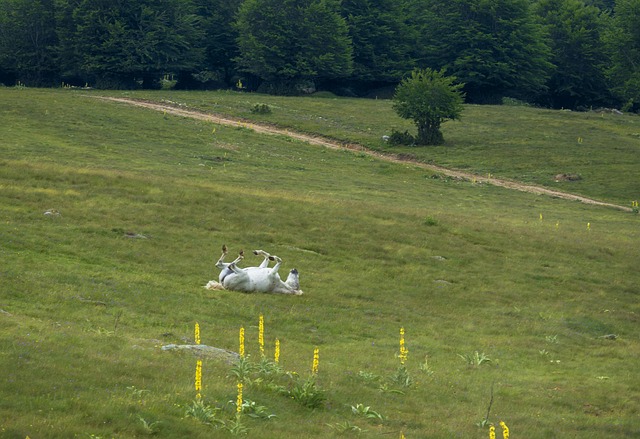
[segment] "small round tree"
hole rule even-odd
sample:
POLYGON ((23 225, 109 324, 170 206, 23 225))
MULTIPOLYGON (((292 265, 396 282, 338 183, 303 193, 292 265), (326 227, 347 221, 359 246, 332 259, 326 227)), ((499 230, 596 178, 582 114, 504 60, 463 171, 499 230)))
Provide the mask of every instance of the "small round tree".
POLYGON ((400 117, 413 120, 417 126, 418 132, 416 143, 420 145, 435 145, 444 143, 444 139, 440 129, 442 123, 448 119, 454 120, 459 118, 463 108, 464 94, 460 91, 464 84, 454 84, 456 78, 452 76, 445 76, 444 69, 439 71, 428 69, 417 69, 412 72, 411 77, 405 78, 396 88, 393 107, 400 117))

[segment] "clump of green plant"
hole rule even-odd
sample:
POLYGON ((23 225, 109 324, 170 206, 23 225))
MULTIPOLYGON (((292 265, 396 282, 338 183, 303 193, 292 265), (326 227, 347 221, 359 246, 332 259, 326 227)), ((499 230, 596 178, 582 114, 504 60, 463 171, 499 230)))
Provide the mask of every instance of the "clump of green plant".
POLYGON ((434 372, 430 367, 428 363, 428 355, 425 355, 425 357, 424 362, 419 365, 419 369, 429 377, 433 376, 434 372))
POLYGON ((257 369, 256 365, 251 361, 249 355, 245 356, 241 356, 233 365, 230 371, 230 375, 236 378, 238 382, 246 383, 250 384, 252 375, 257 369))
POLYGON ((379 375, 370 372, 364 371, 359 371, 358 374, 358 378, 364 382, 367 383, 372 383, 376 384, 380 381, 382 377, 379 375))
POLYGON ((388 138, 388 144, 395 146, 410 146, 414 145, 416 141, 415 137, 406 130, 403 132, 398 131, 394 129, 391 134, 388 138))
POLYGON ((555 344, 559 343, 557 334, 555 335, 549 335, 545 336, 545 340, 549 343, 555 344))
POLYGON ((403 387, 410 387, 413 383, 413 379, 404 365, 402 365, 391 375, 390 379, 393 384, 401 385, 399 386, 403 387))
POLYGON ((269 114, 272 112, 271 107, 267 104, 255 104, 251 111, 254 114, 269 114))
MULTIPOLYGON (((247 386, 251 386, 276 393, 294 399, 307 408, 319 408, 326 399, 326 392, 317 386, 315 373, 305 380, 301 379, 297 373, 286 371, 276 362, 264 357, 257 363, 253 362, 248 355, 237 359, 230 371, 230 376, 247 386)), ((249 406, 243 406, 254 413, 260 407, 255 405, 249 406)), ((317 371, 317 358, 314 358, 314 364, 317 371)), ((256 415, 262 417, 262 411, 256 415)))
POLYGON ((370 407, 363 404, 358 404, 355 406, 351 406, 352 413, 356 415, 361 416, 369 420, 380 421, 384 421, 384 417, 379 413, 371 409, 370 407))
POLYGON ((256 419, 261 419, 268 420, 277 416, 274 414, 270 414, 268 410, 265 406, 259 405, 254 401, 249 400, 245 399, 242 404, 241 409, 242 414, 245 414, 250 417, 256 419))
POLYGON ((187 406, 185 412, 185 416, 193 418, 207 425, 216 426, 224 425, 224 421, 216 417, 217 413, 221 410, 218 408, 212 407, 201 399, 197 399, 192 401, 191 405, 187 406))
POLYGON ((248 429, 242 422, 242 417, 238 414, 235 419, 225 422, 223 426, 227 430, 232 434, 237 436, 241 435, 245 435, 248 433, 248 429))
POLYGON ((486 364, 491 363, 491 359, 484 353, 480 353, 476 351, 472 354, 458 354, 458 356, 462 358, 469 365, 474 367, 478 367, 482 365, 482 364, 486 364))
POLYGON ((318 408, 322 406, 326 399, 325 391, 318 387, 316 383, 315 376, 311 376, 304 381, 296 381, 289 393, 292 398, 300 403, 304 406, 310 408, 318 408))
POLYGON ((434 226, 438 225, 438 220, 431 216, 427 216, 424 220, 424 224, 427 226, 434 226))
POLYGON ((142 428, 145 433, 149 435, 154 435, 158 433, 158 426, 162 423, 159 421, 150 422, 146 420, 141 416, 138 416, 139 421, 141 422, 142 428))

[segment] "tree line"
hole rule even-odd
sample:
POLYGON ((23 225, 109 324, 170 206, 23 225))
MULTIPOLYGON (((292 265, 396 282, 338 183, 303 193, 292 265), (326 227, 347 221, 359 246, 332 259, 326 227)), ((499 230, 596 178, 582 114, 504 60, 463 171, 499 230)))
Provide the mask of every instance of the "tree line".
POLYGON ((416 68, 442 69, 462 82, 468 103, 500 103, 505 96, 555 108, 614 106, 640 111, 640 0, 134 0, 0 0, 0 83, 34 86, 85 85, 98 88, 156 88, 164 84, 184 89, 243 88, 279 94, 294 94, 326 89, 340 95, 365 96, 373 90, 392 89, 416 68))

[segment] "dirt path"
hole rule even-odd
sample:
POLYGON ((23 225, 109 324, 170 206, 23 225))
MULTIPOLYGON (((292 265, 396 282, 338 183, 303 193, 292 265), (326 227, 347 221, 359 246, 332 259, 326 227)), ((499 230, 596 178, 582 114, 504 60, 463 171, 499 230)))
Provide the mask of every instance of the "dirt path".
POLYGON ((183 108, 167 103, 159 103, 135 99, 108 97, 97 97, 101 99, 108 100, 164 112, 168 114, 196 119, 233 127, 245 127, 260 133, 275 135, 282 135, 309 143, 333 149, 358 151, 382 160, 397 163, 409 164, 443 174, 450 177, 473 181, 525 192, 581 202, 586 204, 604 206, 626 211, 633 211, 628 207, 599 201, 589 198, 533 185, 529 185, 502 179, 491 178, 410 160, 397 155, 379 153, 357 144, 346 144, 326 138, 300 133, 286 129, 263 125, 232 118, 183 108))

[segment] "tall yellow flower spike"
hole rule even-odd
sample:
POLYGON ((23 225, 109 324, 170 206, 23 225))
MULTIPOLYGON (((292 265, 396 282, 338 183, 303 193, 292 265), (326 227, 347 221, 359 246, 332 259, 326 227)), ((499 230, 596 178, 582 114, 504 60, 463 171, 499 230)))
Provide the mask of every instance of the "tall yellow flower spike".
POLYGON ((243 397, 243 386, 242 382, 238 382, 237 385, 237 399, 236 404, 237 416, 238 414, 239 416, 242 411, 243 397))
POLYGON ((202 362, 201 360, 197 360, 196 367, 195 380, 195 384, 196 398, 199 399, 201 398, 202 380, 202 362))
POLYGON ((500 421, 500 425, 502 429, 503 433, 503 439, 509 439, 509 429, 505 423, 506 422, 500 421))
POLYGON ((195 344, 199 345, 201 343, 200 334, 200 327, 198 323, 196 321, 195 326, 195 344))
POLYGON ((405 439, 405 437, 402 431, 400 433, 400 439, 405 439))
POLYGON ((318 373, 319 359, 319 348, 316 347, 314 350, 314 355, 312 367, 312 374, 315 375, 318 373))
POLYGON ((264 318, 262 314, 260 314, 259 319, 259 343, 261 356, 264 357, 265 353, 264 348, 264 318))
POLYGON ((245 354, 244 331, 244 327, 240 327, 239 336, 239 353, 240 357, 244 358, 245 354))
POLYGON ((400 352, 399 356, 401 364, 402 366, 406 362, 408 354, 408 349, 405 348, 405 340, 404 336, 405 332, 403 326, 400 330, 400 352))
POLYGON ((275 342, 275 346, 274 361, 277 365, 279 363, 280 351, 280 343, 279 339, 276 339, 275 342))
POLYGON ((495 430, 495 426, 492 424, 489 429, 489 439, 496 439, 495 430))

